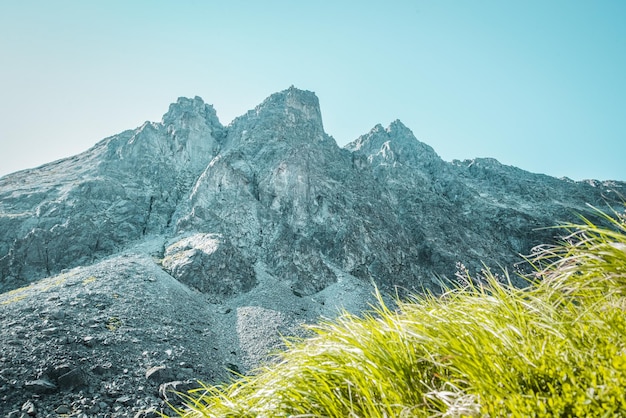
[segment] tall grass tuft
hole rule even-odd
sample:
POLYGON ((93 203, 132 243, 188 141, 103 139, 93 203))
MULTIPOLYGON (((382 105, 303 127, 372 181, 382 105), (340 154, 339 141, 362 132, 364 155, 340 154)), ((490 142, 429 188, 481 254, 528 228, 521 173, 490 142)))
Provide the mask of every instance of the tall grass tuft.
POLYGON ((312 338, 291 342, 277 363, 261 369, 253 375, 223 386, 206 386, 187 395, 187 408, 179 414, 188 417, 435 417, 626 416, 626 221, 617 212, 614 217, 604 216, 610 225, 602 228, 585 219, 581 225, 564 225, 567 236, 558 246, 542 247, 531 260, 536 272, 528 289, 515 288, 488 271, 478 280, 467 280, 465 286, 450 288, 441 296, 423 295, 398 303, 398 309, 390 310, 379 297, 379 306, 369 314, 359 317, 345 313, 340 318, 311 327, 315 334, 312 338))

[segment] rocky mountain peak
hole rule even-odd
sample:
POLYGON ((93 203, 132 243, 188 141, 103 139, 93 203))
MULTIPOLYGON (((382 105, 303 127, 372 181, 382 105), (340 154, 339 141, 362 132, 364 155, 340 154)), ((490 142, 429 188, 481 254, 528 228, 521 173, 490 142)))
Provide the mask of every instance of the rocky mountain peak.
POLYGON ((315 125, 322 129, 322 123, 321 112, 317 96, 312 91, 301 90, 291 86, 290 88, 271 95, 253 110, 250 111, 245 115, 233 121, 233 125, 242 123, 241 120, 269 120, 274 123, 283 123, 288 125, 292 125, 306 123, 315 125))
POLYGON ((179 97, 175 103, 170 104, 168 111, 162 118, 162 122, 164 126, 173 125, 186 125, 192 120, 204 121, 213 126, 221 126, 216 114, 216 112, 212 105, 206 103, 198 95, 193 98, 179 97))
POLYGON ((210 105, 206 103, 197 95, 194 99, 182 97, 170 105, 168 112, 164 114, 161 123, 148 122, 130 133, 130 139, 123 135, 115 136, 109 144, 109 151, 110 157, 106 163, 107 170, 120 168, 129 169, 134 172, 143 171, 154 174, 157 163, 165 173, 183 171, 199 174, 218 151, 225 130, 217 117, 215 109, 210 105))
POLYGON ((321 112, 318 99, 314 92, 298 89, 292 86, 290 88, 272 95, 256 108, 257 113, 262 114, 265 112, 281 111, 288 115, 292 115, 319 123, 321 123, 321 112))
POLYGON ((254 109, 235 119, 228 128, 228 135, 225 142, 224 150, 240 148, 248 154, 256 154, 277 148, 285 150, 295 146, 316 144, 333 142, 324 131, 318 97, 311 91, 301 90, 291 86, 290 88, 271 95, 254 109))
POLYGON ((405 125, 398 119, 395 119, 389 126, 386 130, 389 134, 402 138, 415 138, 413 132, 405 125))
POLYGON ((395 120, 386 128, 378 124, 371 129, 369 133, 360 137, 344 147, 353 152, 364 154, 372 165, 376 165, 399 164, 413 166, 421 166, 428 162, 443 162, 432 148, 415 137, 412 131, 399 120, 395 120))

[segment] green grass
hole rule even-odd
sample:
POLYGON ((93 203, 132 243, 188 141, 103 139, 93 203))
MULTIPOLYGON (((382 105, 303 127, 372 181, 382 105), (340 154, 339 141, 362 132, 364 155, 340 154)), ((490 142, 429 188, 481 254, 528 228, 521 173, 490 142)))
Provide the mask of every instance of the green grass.
POLYGON ((519 289, 506 284, 508 275, 497 277, 487 271, 484 276, 469 279, 466 286, 450 289, 440 296, 424 295, 399 303, 397 310, 388 309, 382 302, 371 314, 359 317, 348 314, 312 327, 315 334, 312 338, 291 342, 278 362, 225 386, 206 386, 187 395, 188 408, 178 413, 190 417, 443 417, 480 416, 499 417, 584 416, 603 417, 626 416, 626 223, 617 212, 613 217, 605 217, 609 227, 600 227, 584 219, 582 225, 565 225, 567 236, 560 245, 543 247, 530 260, 536 273, 528 278, 530 287, 519 289))

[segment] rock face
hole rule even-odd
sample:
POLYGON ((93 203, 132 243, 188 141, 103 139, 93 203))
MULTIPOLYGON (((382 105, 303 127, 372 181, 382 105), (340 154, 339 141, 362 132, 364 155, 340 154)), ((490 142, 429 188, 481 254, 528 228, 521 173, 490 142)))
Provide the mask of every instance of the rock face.
POLYGON ((127 131, 102 141, 83 154, 43 166, 38 169, 20 172, 0 178, 0 289, 7 290, 58 272, 64 268, 88 264, 103 256, 114 253, 129 243, 140 239, 146 235, 165 232, 178 205, 215 153, 224 131, 217 118, 214 109, 196 98, 192 100, 181 99, 171 106, 161 123, 147 123, 133 131, 127 131))
POLYGON ((541 228, 591 213, 588 205, 620 207, 626 184, 618 181, 571 181, 528 172, 487 159, 445 162, 398 120, 386 127, 379 125, 342 149, 324 132, 318 100, 313 93, 292 88, 275 94, 225 128, 220 123, 213 108, 197 97, 172 104, 160 123, 150 123, 105 139, 83 154, 0 178, 0 292, 0 317, 3 333, 0 343, 0 403, 18 411, 30 392, 61 401, 63 391, 118 385, 123 387, 57 406, 75 413, 83 399, 107 417, 156 405, 136 388, 150 388, 152 396, 172 382, 144 378, 147 368, 153 367, 174 382, 197 378, 214 382, 224 378, 226 369, 245 371, 257 365, 278 342, 278 334, 298 333, 299 324, 315 321, 320 315, 332 316, 340 305, 357 312, 366 307, 374 283, 386 291, 438 291, 443 277, 453 278, 459 262, 473 272, 486 265, 511 267, 536 245, 552 241, 555 231, 541 228), (155 346, 171 351, 169 355, 149 356, 155 346))
POLYGON ((215 296, 218 301, 221 296, 227 297, 251 290, 257 283, 256 276, 250 259, 242 257, 240 253, 219 234, 195 234, 179 240, 167 247, 161 263, 165 271, 178 280, 206 294, 215 296))

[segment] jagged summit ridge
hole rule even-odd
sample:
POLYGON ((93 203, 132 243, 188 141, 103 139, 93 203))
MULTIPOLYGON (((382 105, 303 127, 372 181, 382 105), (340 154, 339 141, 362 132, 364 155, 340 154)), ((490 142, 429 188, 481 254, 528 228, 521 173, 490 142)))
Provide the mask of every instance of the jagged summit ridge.
POLYGON ((198 95, 192 99, 183 97, 178 98, 177 102, 170 104, 168 112, 162 116, 162 125, 164 125, 168 132, 175 136, 180 135, 180 131, 187 131, 191 130, 200 131, 207 129, 214 131, 221 131, 223 127, 218 118, 215 110, 212 105, 205 103, 198 95))
POLYGON ((314 92, 298 89, 293 86, 270 96, 254 109, 254 112, 261 117, 267 113, 278 112, 283 112, 290 117, 288 121, 295 123, 297 118, 302 118, 306 120, 310 120, 321 124, 322 119, 321 115, 321 111, 318 98, 314 92))
POLYGON ((298 89, 293 86, 286 90, 273 94, 256 107, 240 117, 235 118, 227 128, 228 132, 224 145, 225 152, 232 148, 237 148, 250 155, 265 154, 267 150, 277 147, 283 149, 309 144, 319 144, 333 141, 324 131, 319 101, 315 93, 298 89))
POLYGON ((394 120, 386 129, 379 123, 367 134, 360 137, 345 146, 346 149, 354 153, 359 153, 366 156, 370 164, 403 164, 407 165, 418 166, 435 161, 442 162, 441 158, 437 155, 433 148, 417 139, 411 130, 407 127, 399 120, 394 120))
POLYGON ((169 110, 162 116, 162 124, 167 125, 179 121, 191 116, 200 116, 211 122, 211 125, 221 125, 218 120, 215 109, 212 105, 205 103, 201 97, 196 96, 193 98, 179 97, 176 102, 169 105, 169 110))
MULTIPOLYGON (((3 210, 0 214, 0 282, 6 289, 115 252, 152 233, 174 237, 182 233, 222 234, 222 244, 241 265, 260 259, 275 269, 274 274, 283 275, 303 292, 316 291, 335 280, 330 268, 322 267, 329 263, 355 276, 388 284, 400 281, 410 287, 425 280, 437 270, 449 273, 456 259, 471 259, 475 265, 498 254, 516 254, 533 241, 530 237, 517 242, 509 250, 486 245, 482 251, 466 253, 448 250, 455 244, 446 238, 433 238, 444 225, 465 225, 465 212, 487 213, 486 208, 499 203, 482 197, 486 195, 514 203, 513 190, 539 197, 551 194, 546 188, 585 188, 581 185, 529 176, 524 171, 503 171, 500 166, 445 163, 429 145, 417 140, 412 131, 397 119, 384 129, 380 124, 342 149, 324 132, 318 98, 314 93, 292 87, 272 95, 225 128, 219 121, 214 108, 199 97, 178 99, 158 123, 149 123, 106 139, 87 152, 45 167, 4 177, 0 183, 3 210), (50 249, 48 242, 64 244, 50 249), (463 198, 463 211, 456 207, 463 198)), ((559 215, 590 202, 598 205, 596 189, 567 191, 580 198, 547 211, 529 208, 530 224, 553 224, 559 215)), ((466 233, 480 240, 479 230, 466 233)))

